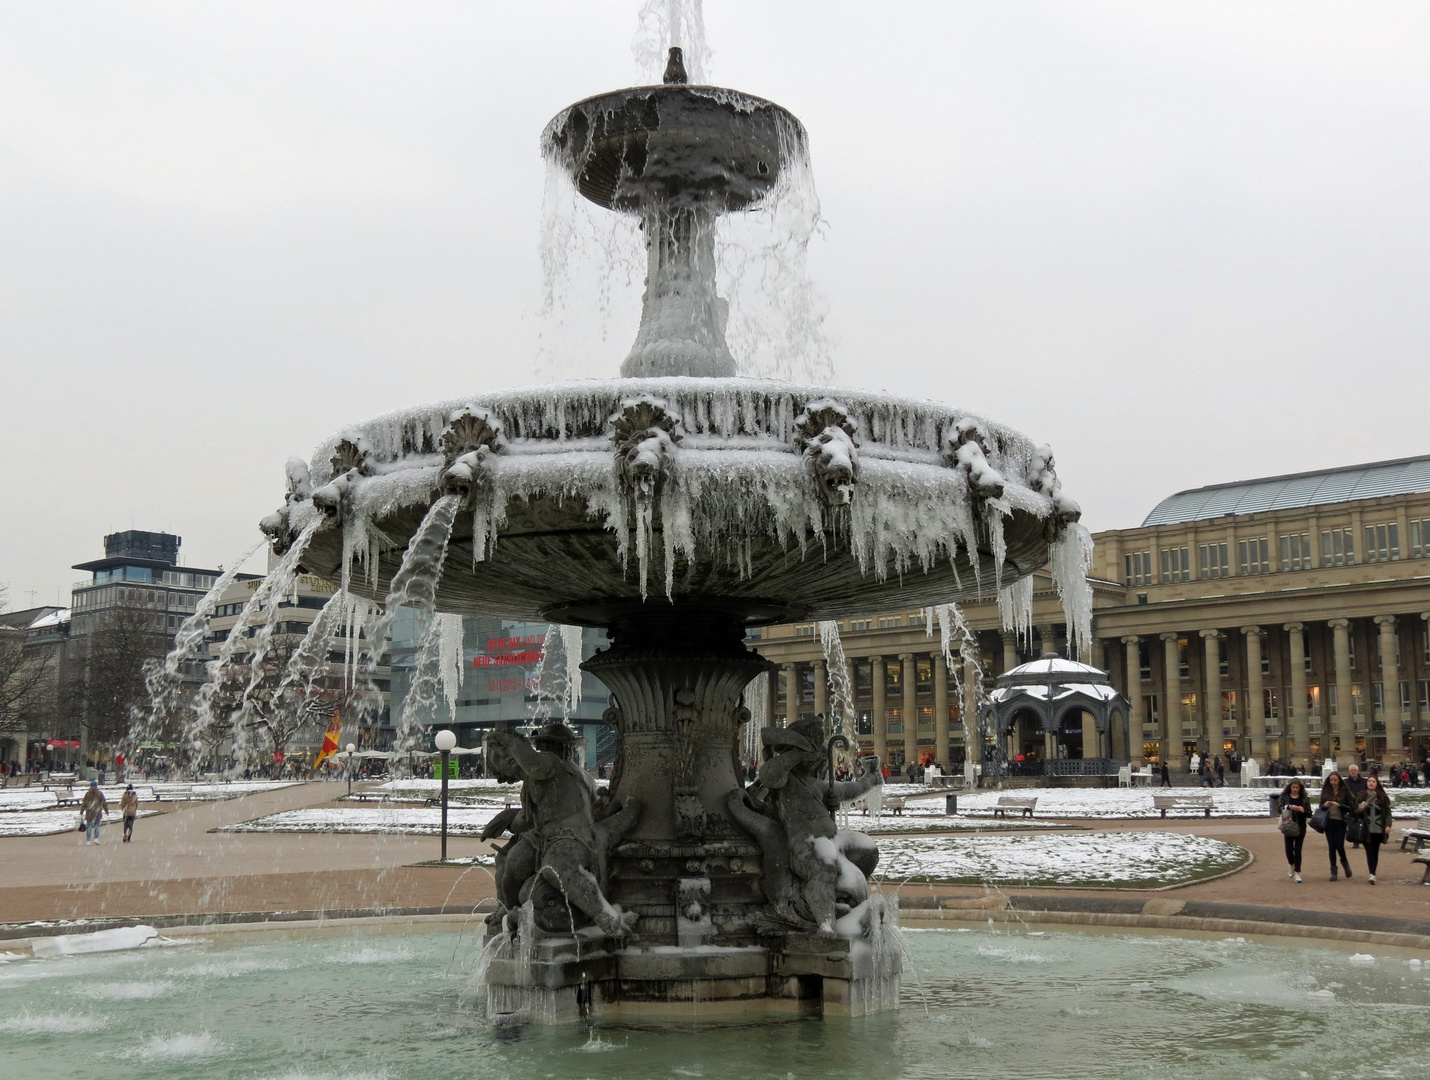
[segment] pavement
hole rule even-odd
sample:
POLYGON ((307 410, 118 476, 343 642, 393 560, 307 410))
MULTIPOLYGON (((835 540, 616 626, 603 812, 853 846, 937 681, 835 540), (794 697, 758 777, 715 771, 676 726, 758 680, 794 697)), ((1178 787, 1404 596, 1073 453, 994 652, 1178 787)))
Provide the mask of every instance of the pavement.
MULTIPOLYGON (((439 856, 436 837, 344 834, 213 833, 214 828, 283 811, 327 804, 347 792, 343 783, 317 782, 210 803, 178 804, 136 824, 134 843, 121 844, 119 827, 107 826, 99 847, 84 847, 80 834, 0 838, 0 925, 56 920, 194 916, 202 918, 274 912, 471 911, 493 896, 493 881, 486 869, 414 865, 439 856)), ((1060 921, 1123 920, 1122 925, 1181 925, 1195 913, 1204 919, 1334 927, 1421 935, 1430 943, 1430 888, 1419 885, 1424 868, 1399 851, 1398 837, 1382 851, 1378 886, 1368 885, 1363 851, 1351 851, 1353 878, 1330 883, 1325 841, 1316 833, 1307 837, 1301 885, 1288 881, 1281 837, 1273 819, 1194 819, 1075 822, 1088 828, 1122 833, 1167 830, 1224 840, 1250 850, 1255 862, 1230 876, 1167 891, 1115 890, 991 890, 980 887, 907 885, 900 892, 905 909, 1060 910, 1060 921)), ((448 856, 469 856, 490 850, 490 845, 471 837, 451 837, 448 856)))

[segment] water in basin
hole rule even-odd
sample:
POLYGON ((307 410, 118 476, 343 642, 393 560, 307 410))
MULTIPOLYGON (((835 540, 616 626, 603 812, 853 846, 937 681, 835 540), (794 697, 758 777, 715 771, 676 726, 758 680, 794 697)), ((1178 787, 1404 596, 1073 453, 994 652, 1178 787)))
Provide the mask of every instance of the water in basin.
POLYGON ((1241 942, 1073 933, 1019 934, 946 930, 909 932, 903 1010, 863 1019, 701 1025, 698 1041, 687 1024, 672 1022, 500 1030, 462 1002, 479 941, 469 928, 351 936, 258 936, 115 954, 0 964, 0 1040, 6 1077, 133 1078, 204 1076, 207 1080, 311 1077, 533 1080, 553 1078, 785 1078, 1112 1077, 1430 1077, 1424 1049, 1430 1034, 1430 980, 1403 955, 1370 948, 1328 950, 1241 942))

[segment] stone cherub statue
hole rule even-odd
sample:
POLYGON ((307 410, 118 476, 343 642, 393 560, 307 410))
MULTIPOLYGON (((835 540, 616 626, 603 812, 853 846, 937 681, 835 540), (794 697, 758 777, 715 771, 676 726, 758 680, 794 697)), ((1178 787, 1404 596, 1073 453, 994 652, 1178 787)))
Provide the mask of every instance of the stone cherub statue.
POLYGON ((611 937, 627 937, 638 918, 606 900, 608 851, 634 827, 640 814, 640 802, 632 796, 599 800, 587 775, 574 760, 578 735, 562 723, 544 725, 528 739, 509 731, 495 731, 485 740, 488 770, 504 782, 523 782, 521 806, 497 816, 481 834, 487 840, 509 830, 515 839, 497 854, 498 921, 530 899, 536 927, 550 933, 567 933, 593 923, 611 937))
POLYGON ((868 878, 877 866, 878 849, 865 834, 839 830, 833 817, 840 804, 851 801, 883 781, 877 759, 866 759, 864 775, 849 781, 832 781, 823 718, 761 730, 765 758, 751 786, 731 793, 726 803, 732 818, 761 844, 763 883, 768 905, 757 918, 757 926, 766 932, 812 931, 863 934, 861 907, 868 898, 868 878))

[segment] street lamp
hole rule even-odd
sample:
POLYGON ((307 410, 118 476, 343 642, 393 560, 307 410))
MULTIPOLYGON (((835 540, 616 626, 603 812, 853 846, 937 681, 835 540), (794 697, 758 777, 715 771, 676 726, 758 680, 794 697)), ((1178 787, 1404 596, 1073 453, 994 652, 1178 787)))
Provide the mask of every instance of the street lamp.
POLYGON ((441 807, 441 860, 444 864, 447 860, 448 804, 448 765, 450 754, 457 744, 457 736, 449 729, 443 729, 434 735, 434 744, 440 753, 441 807))
POLYGON ((350 797, 352 788, 353 760, 353 756, 356 749, 355 744, 350 742, 346 745, 347 757, 347 792, 350 797))

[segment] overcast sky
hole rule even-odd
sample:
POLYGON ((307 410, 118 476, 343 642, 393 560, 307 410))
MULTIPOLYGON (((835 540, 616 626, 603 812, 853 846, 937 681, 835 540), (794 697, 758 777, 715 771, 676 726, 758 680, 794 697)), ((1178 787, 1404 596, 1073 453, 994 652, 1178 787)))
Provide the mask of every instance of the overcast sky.
MULTIPOLYGON (((1061 477, 1093 529, 1133 526, 1167 493, 1204 484, 1427 452, 1430 225, 1430 4, 1118 2, 863 3, 706 0, 713 81, 774 98, 806 123, 826 227, 811 251, 811 273, 826 302, 838 382, 945 401, 1008 422, 1056 448, 1061 477)), ((282 463, 345 424, 400 406, 535 380, 542 172, 536 139, 549 117, 572 100, 635 82, 636 2, 127 3, 0 0, 0 575, 15 607, 67 597, 74 563, 101 556, 103 534, 131 527, 179 532, 189 565, 227 564, 257 540, 256 521, 282 501, 282 463)), ((604 376, 615 372, 638 319, 638 290, 617 290, 604 376)))

